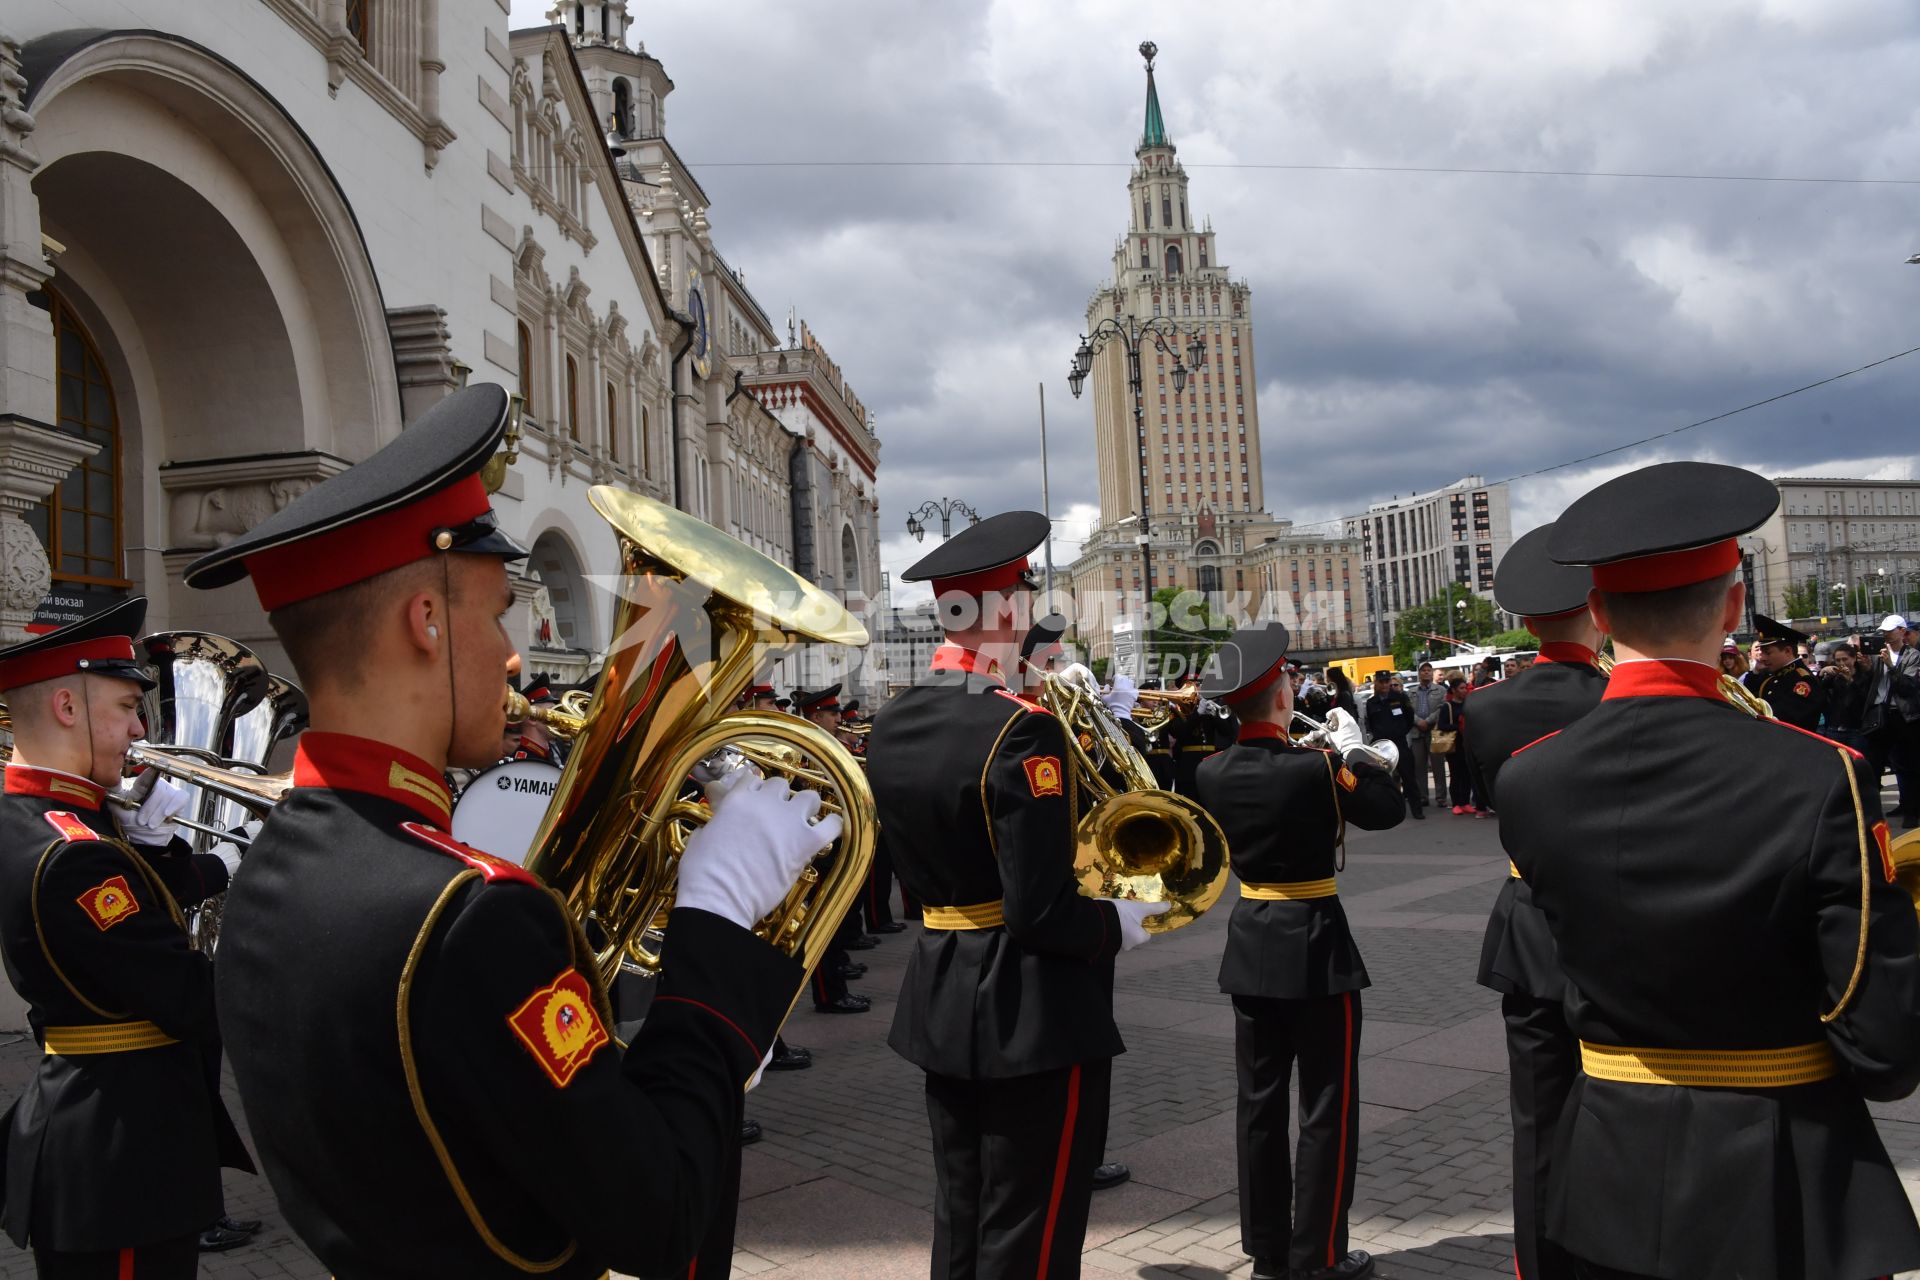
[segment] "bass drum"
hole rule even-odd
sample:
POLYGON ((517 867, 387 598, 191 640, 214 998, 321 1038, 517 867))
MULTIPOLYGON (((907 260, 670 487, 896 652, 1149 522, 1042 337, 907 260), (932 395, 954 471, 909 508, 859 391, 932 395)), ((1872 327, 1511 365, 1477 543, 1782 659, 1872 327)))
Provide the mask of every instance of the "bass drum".
POLYGON ((562 772, 560 767, 544 761, 504 761, 476 775, 466 786, 452 812, 452 836, 461 843, 517 864, 523 864, 551 801, 562 772))

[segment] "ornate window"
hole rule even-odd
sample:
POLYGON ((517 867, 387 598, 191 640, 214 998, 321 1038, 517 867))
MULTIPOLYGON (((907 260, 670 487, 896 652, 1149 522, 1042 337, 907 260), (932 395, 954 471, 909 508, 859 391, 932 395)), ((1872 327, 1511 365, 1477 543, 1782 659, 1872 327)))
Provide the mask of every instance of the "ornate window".
POLYGON ((649 410, 643 406, 641 410, 641 420, 640 439, 642 455, 642 477, 650 477, 652 472, 652 458, 649 410))
POLYGON ((1166 252, 1166 272, 1169 277, 1178 276, 1181 271, 1181 257, 1179 245, 1169 245, 1166 252))
POLYGON ((570 438, 576 442, 580 439, 579 424, 578 375, 577 364, 573 356, 568 355, 565 362, 566 378, 567 416, 566 424, 570 438))
POLYGON ((120 501, 120 433, 115 396, 98 348, 69 306, 51 288, 47 290, 56 342, 57 428, 100 446, 96 453, 72 470, 53 493, 25 517, 46 547, 54 581, 120 586, 131 585, 123 573, 120 501))
POLYGON ((375 0, 347 0, 346 9, 346 24, 349 31, 359 43, 362 53, 372 58, 370 8, 375 0))
POLYGON ((609 460, 617 463, 619 459, 619 419, 615 384, 610 381, 605 384, 605 398, 607 455, 609 460))
POLYGON ((525 410, 537 420, 539 411, 534 392, 533 345, 530 331, 524 321, 516 325, 519 388, 525 410))

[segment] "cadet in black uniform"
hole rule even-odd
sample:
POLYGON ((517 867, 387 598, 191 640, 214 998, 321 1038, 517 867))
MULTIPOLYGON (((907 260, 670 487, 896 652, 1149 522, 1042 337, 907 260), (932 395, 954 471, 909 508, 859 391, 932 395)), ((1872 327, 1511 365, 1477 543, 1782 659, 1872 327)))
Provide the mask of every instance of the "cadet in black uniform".
MULTIPOLYGON (((1571 1280, 1571 1262, 1545 1236, 1545 1218, 1553 1138, 1578 1066, 1578 1046, 1564 1019, 1565 988, 1545 916, 1532 904, 1530 889, 1515 873, 1500 890, 1484 935, 1478 983, 1501 993, 1509 1061, 1513 1148, 1515 1268, 1519 1280, 1571 1280)), ((1496 570, 1494 596, 1501 609, 1520 617, 1539 641, 1539 656, 1530 668, 1472 694, 1472 734, 1464 740, 1481 795, 1497 807, 1496 788, 1501 768, 1515 751, 1582 717, 1598 705, 1607 680, 1595 663, 1600 634, 1587 609, 1590 572, 1555 564, 1545 553, 1551 523, 1531 531, 1513 544, 1496 570)))
POLYGON ((190 947, 180 906, 226 888, 228 865, 218 857, 175 858, 171 887, 153 860, 127 843, 106 807, 108 791, 119 783, 126 748, 144 735, 140 695, 154 684, 136 661, 134 645, 148 602, 138 597, 0 652, 0 686, 11 714, 14 749, 0 805, 0 939, 9 980, 29 1009, 30 1026, 46 1053, 4 1121, 4 1227, 16 1245, 33 1251, 38 1275, 61 1280, 168 1280, 197 1274, 200 1230, 222 1215, 220 1168, 254 1169, 217 1091, 218 1040, 210 959, 190 947))
POLYGON ((1202 691, 1230 705, 1239 717, 1239 742, 1200 766, 1197 797, 1223 828, 1241 887, 1220 970, 1220 989, 1234 998, 1239 1090, 1237 1140, 1243 1249, 1253 1257, 1255 1278, 1359 1280, 1375 1269, 1369 1253, 1346 1248, 1358 1142, 1360 991, 1370 983, 1335 889, 1336 850, 1343 847, 1345 823, 1376 830, 1397 826, 1406 811, 1392 777, 1364 750, 1359 725, 1343 711, 1331 712, 1332 750, 1293 745, 1287 733, 1293 703, 1283 660, 1291 637, 1282 623, 1264 622, 1236 631, 1219 652, 1202 691), (1300 1128, 1296 1153, 1289 1151, 1289 1086, 1296 1061, 1300 1072, 1300 1128))
MULTIPOLYGON (((847 982, 865 975, 867 966, 851 961, 851 949, 869 949, 875 943, 862 929, 861 912, 855 909, 844 916, 821 960, 808 979, 815 1011, 828 1014, 854 1014, 870 1011, 870 997, 850 992, 847 982)), ((815 692, 796 688, 790 698, 793 713, 831 732, 838 724, 839 705, 837 695, 841 686, 837 684, 815 692)))
POLYGON ((1920 1228, 1864 1103, 1906 1096, 1920 1079, 1920 936, 1911 899, 1895 885, 1875 791, 1853 752, 1780 721, 1751 718, 1720 696, 1717 650, 1746 607, 1737 537, 1763 524, 1780 500, 1771 481, 1737 468, 1686 462, 1650 466, 1605 483, 1570 506, 1548 537, 1556 562, 1593 567, 1592 614, 1614 641, 1617 661, 1601 704, 1581 719, 1513 755, 1498 776, 1501 837, 1549 922, 1568 986, 1567 1016, 1583 1060, 1558 1133, 1547 1228, 1585 1278, 1660 1277, 1676 1280, 1864 1280, 1920 1266, 1920 1228))
POLYGON ((292 794, 271 813, 226 901, 217 985, 222 1027, 252 1132, 288 1223, 339 1280, 432 1277, 600 1277, 609 1267, 650 1276, 683 1269, 704 1242, 718 1258, 730 1243, 743 1094, 803 977, 796 964, 748 931, 839 826, 777 780, 741 779, 710 792, 711 818, 686 848, 656 998, 631 1049, 614 1041, 605 994, 581 933, 558 897, 528 872, 452 840, 442 768, 488 763, 503 733, 502 686, 513 650, 499 619, 513 602, 505 563, 525 553, 497 528, 478 472, 505 433, 509 398, 498 386, 478 385, 449 395, 374 456, 312 490, 238 540, 188 566, 188 585, 216 588, 249 576, 310 697, 313 727, 299 741, 292 794))
MULTIPOLYGON (((1172 737, 1173 788, 1177 793, 1192 797, 1197 795, 1196 778, 1200 765, 1218 751, 1233 742, 1232 727, 1223 718, 1196 713, 1177 715, 1163 732, 1172 737)), ((1182 687, 1196 682, 1192 676, 1182 681, 1182 687)))
POLYGON ((1112 1057, 1124 1050, 1112 1016, 1107 971, 1115 952, 1148 939, 1142 920, 1165 906, 1081 897, 1072 874, 1075 802, 1063 727, 1049 711, 1012 690, 1033 585, 1026 555, 1045 537, 1049 522, 1039 513, 1010 511, 967 528, 901 575, 910 582, 931 579, 946 636, 924 680, 892 699, 873 719, 869 773, 882 829, 902 881, 921 903, 925 930, 914 939, 889 1044, 924 1072, 937 1179, 932 1275, 937 1278, 1077 1277, 1095 1168, 1104 1144, 1112 1057))
POLYGON ((1767 667, 1752 690, 1769 704, 1775 718, 1800 728, 1819 731, 1826 705, 1825 686, 1814 675, 1798 652, 1798 646, 1811 640, 1808 635, 1764 615, 1754 614, 1754 625, 1758 635, 1759 655, 1767 667))

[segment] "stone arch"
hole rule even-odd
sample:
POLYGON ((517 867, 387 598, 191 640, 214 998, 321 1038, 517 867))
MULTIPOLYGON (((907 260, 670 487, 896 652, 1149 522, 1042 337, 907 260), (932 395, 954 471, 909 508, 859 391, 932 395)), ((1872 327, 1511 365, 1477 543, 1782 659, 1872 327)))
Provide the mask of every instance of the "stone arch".
MULTIPOLYGON (((125 474, 124 517, 128 546, 154 549, 127 568, 136 585, 156 597, 156 625, 177 625, 208 610, 207 596, 165 591, 165 579, 196 551, 225 542, 343 463, 363 458, 399 433, 403 417, 384 300, 353 210, 308 138, 264 88, 222 58, 191 42, 151 31, 79 31, 44 37, 21 50, 42 163, 32 182, 45 232, 62 245, 52 283, 90 325, 120 392, 125 474)), ((219 606, 243 614, 226 620, 240 639, 265 635, 263 619, 238 594, 219 606)))
POLYGON ((1221 553, 1218 544, 1210 540, 1201 540, 1195 545, 1194 552, 1195 557, 1216 557, 1221 553))
POLYGON ((863 580, 860 571, 858 541, 851 524, 843 524, 840 540, 841 583, 843 591, 851 592, 859 590, 863 580))
POLYGON ((536 647, 595 651, 600 647, 582 557, 572 538, 559 528, 549 527, 533 541, 526 572, 545 587, 553 610, 557 632, 549 641, 537 636, 532 639, 536 647))

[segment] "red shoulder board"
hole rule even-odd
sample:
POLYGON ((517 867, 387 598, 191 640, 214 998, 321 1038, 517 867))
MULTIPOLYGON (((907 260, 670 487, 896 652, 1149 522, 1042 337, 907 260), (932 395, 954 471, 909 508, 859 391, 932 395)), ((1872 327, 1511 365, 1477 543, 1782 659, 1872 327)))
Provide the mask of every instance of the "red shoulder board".
POLYGON ((60 835, 68 843, 84 841, 95 841, 104 839, 75 814, 69 811, 49 811, 43 815, 46 820, 60 835))
POLYGON ((504 881, 538 886, 542 883, 537 877, 520 866, 493 855, 472 848, 454 839, 446 833, 422 823, 408 822, 402 824, 402 829, 429 845, 455 858, 480 871, 488 883, 504 881))
POLYGON ((1509 758, 1515 757, 1527 750, 1558 735, 1562 730, 1557 729, 1542 736, 1516 749, 1509 758))
POLYGON ((1837 742, 1816 732, 1773 717, 1759 717, 1758 721, 1794 731, 1816 740, 1827 746, 1839 749, 1856 761, 1863 761, 1867 758, 1856 749, 1837 742))
POLYGON ((1031 713, 1052 714, 1049 708, 1037 702, 1033 701, 1004 688, 997 688, 992 691, 1018 704, 1031 713))

